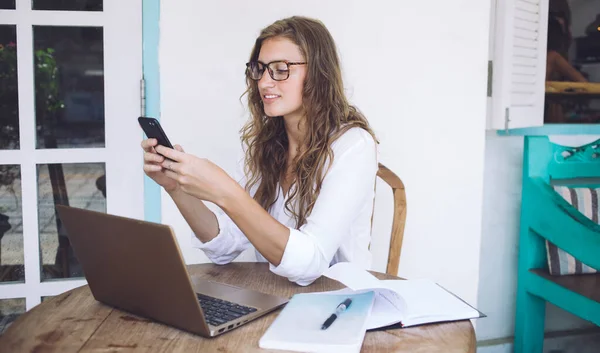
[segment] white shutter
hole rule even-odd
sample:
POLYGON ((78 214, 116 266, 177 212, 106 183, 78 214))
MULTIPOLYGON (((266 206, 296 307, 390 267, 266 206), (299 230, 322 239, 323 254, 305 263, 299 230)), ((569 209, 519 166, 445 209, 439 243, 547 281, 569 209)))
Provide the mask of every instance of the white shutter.
POLYGON ((543 125, 547 35, 548 9, 549 0, 497 0, 496 9, 493 65, 491 111, 491 129, 508 129, 537 126, 543 125))

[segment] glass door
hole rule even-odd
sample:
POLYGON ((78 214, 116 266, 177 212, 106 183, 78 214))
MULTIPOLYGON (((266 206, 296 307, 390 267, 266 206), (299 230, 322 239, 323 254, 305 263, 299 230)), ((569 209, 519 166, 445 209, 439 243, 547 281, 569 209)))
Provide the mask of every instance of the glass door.
POLYGON ((140 143, 142 135, 137 123, 141 105, 140 82, 142 75, 141 0, 0 0, 0 329, 16 315, 37 305, 44 299, 85 284, 82 272, 54 206, 60 204, 130 217, 143 219, 143 176, 140 143))

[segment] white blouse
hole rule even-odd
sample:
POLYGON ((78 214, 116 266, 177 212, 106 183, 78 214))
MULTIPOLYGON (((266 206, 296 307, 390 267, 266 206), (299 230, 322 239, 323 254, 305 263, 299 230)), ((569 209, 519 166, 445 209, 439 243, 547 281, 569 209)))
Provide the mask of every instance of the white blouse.
MULTIPOLYGON (((307 218, 307 223, 295 230, 295 221, 286 209, 281 187, 276 201, 269 211, 270 215, 290 229, 289 239, 279 266, 270 265, 270 269, 273 273, 286 277, 291 281, 304 286, 311 284, 330 266, 339 262, 352 262, 365 269, 369 269, 371 265, 371 254, 369 250, 371 231, 371 219, 375 194, 375 180, 378 167, 378 155, 376 143, 368 132, 360 128, 351 128, 335 141, 332 146, 334 156, 332 164, 322 183, 322 188, 311 214, 307 218)), ((217 264, 225 264, 234 260, 241 252, 253 246, 228 215, 219 209, 216 214, 220 230, 218 236, 203 244, 196 236, 192 237, 192 246, 202 249, 209 259, 217 264)), ((240 186, 245 186, 247 178, 241 173, 242 168, 238 168, 240 186)), ((258 262, 268 261, 255 249, 258 262)), ((250 195, 254 195, 255 190, 250 190, 250 195)))

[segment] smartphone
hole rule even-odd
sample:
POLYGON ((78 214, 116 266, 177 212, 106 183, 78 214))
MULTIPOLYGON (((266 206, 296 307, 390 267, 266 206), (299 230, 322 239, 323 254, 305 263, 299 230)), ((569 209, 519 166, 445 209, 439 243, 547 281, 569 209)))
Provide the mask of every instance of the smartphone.
POLYGON ((148 138, 154 138, 158 140, 158 144, 169 148, 174 149, 174 148, 167 137, 158 120, 154 118, 148 117, 139 117, 138 121, 141 127, 148 138))

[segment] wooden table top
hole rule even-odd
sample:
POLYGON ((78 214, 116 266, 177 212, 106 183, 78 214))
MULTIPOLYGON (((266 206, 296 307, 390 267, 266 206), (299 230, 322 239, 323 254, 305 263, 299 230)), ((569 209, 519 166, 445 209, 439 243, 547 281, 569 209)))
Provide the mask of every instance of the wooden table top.
MULTIPOLYGON (((21 316, 0 337, 0 351, 15 352, 179 352, 267 352, 258 347, 258 341, 276 317, 280 311, 276 311, 215 338, 204 338, 121 311, 97 302, 86 285, 67 292, 45 301, 21 316)), ((466 320, 452 323, 435 324, 409 328, 367 332, 361 352, 446 352, 476 352, 475 334, 471 322, 466 320)), ((233 263, 226 265, 202 264, 189 266, 190 275, 287 297, 296 293, 335 290, 344 287, 338 282, 322 276, 310 286, 302 287, 270 272, 266 263, 233 263)), ((380 279, 396 279, 392 276, 371 272, 380 279)))

